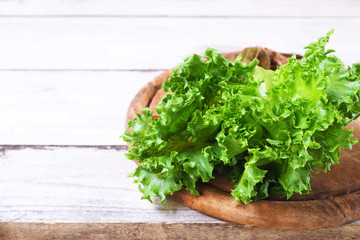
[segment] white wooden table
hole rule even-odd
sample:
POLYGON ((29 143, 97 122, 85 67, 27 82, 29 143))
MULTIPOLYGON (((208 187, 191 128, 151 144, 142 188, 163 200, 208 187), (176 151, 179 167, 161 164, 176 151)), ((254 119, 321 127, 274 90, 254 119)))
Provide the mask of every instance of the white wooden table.
POLYGON ((153 204, 140 199, 141 195, 127 175, 135 169, 135 165, 124 157, 126 150, 125 143, 118 138, 124 131, 126 110, 131 100, 142 86, 164 70, 174 66, 191 53, 202 54, 208 45, 223 52, 240 50, 245 47, 260 45, 282 52, 304 53, 303 47, 334 28, 335 32, 329 45, 347 65, 360 60, 360 1, 312 0, 295 1, 277 0, 216 1, 212 0, 157 0, 147 1, 87 0, 24 0, 20 1, 0 0, 0 233, 0 239, 188 239, 239 239, 301 238, 316 239, 327 238, 360 239, 360 221, 343 226, 301 231, 267 229, 233 224, 209 217, 169 200, 162 204, 155 198, 153 204))

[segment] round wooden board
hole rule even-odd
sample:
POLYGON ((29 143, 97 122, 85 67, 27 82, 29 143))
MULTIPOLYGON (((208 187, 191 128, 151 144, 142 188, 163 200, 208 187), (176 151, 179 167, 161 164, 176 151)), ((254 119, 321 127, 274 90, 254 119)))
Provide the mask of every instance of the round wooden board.
MULTIPOLYGON (((215 179, 206 184, 201 183, 196 186, 201 196, 193 196, 186 190, 181 190, 173 194, 171 197, 181 202, 185 205, 196 210, 217 218, 237 223, 263 227, 285 229, 293 229, 314 228, 341 225, 360 219, 360 144, 356 144, 352 150, 343 150, 340 159, 340 164, 332 166, 330 171, 326 173, 313 174, 311 181, 312 191, 307 195, 300 195, 296 194, 288 200, 286 200, 280 196, 270 196, 268 199, 250 203, 246 205, 242 203, 235 202, 230 193, 232 186, 231 182, 226 178, 222 176, 216 176, 215 179)), ((168 70, 143 87, 135 97, 130 105, 127 116, 126 123, 134 118, 136 113, 140 113, 142 108, 149 107, 153 109, 165 93, 161 88, 163 80, 169 77, 171 70, 168 70)), ((269 54, 272 68, 285 63, 290 54, 284 54, 265 49, 269 54)), ((354 127, 354 134, 356 138, 360 139, 360 120, 352 122, 348 127, 354 127)), ((232 52, 234 53, 223 54, 226 58, 233 59, 241 52, 232 52)))

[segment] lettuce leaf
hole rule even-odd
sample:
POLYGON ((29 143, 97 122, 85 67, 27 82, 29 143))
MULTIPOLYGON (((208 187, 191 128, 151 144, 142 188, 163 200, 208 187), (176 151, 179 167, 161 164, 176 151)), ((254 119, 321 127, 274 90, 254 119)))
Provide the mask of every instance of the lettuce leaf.
POLYGON ((256 59, 248 64, 241 61, 241 55, 234 61, 227 60, 214 49, 209 48, 205 51, 204 58, 195 54, 187 58, 173 70, 168 81, 164 81, 163 86, 164 90, 171 93, 165 96, 156 108, 160 118, 153 119, 149 109, 144 109, 129 125, 130 130, 123 134, 123 139, 130 143, 131 148, 126 155, 129 159, 142 163, 131 176, 135 178, 143 197, 151 201, 151 196, 165 197, 182 188, 187 188, 192 194, 199 195, 196 186, 197 181, 207 182, 214 177, 214 170, 231 178, 234 183, 234 188, 231 193, 237 201, 245 203, 265 198, 271 193, 281 193, 289 197, 294 193, 306 194, 311 191, 310 180, 312 171, 316 172, 329 170, 332 164, 338 163, 341 148, 351 148, 358 140, 351 140, 353 130, 344 130, 343 127, 360 115, 359 93, 360 89, 360 62, 346 68, 339 58, 333 55, 334 50, 324 50, 332 31, 325 36, 308 45, 303 59, 296 59, 295 55, 288 59, 288 63, 274 71, 261 68, 256 59))

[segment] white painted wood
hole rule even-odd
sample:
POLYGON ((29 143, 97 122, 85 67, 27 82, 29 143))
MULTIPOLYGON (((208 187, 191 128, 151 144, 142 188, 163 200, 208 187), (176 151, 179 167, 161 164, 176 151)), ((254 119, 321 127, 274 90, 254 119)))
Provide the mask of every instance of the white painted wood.
POLYGON ((222 221, 204 215, 188 208, 170 199, 166 200, 165 204, 160 204, 158 198, 153 198, 154 205, 145 200, 140 200, 141 194, 137 189, 137 185, 132 183, 132 179, 126 176, 136 168, 135 163, 126 159, 123 155, 127 150, 103 149, 92 147, 85 148, 73 147, 40 147, 34 148, 2 148, 0 158, 0 222, 29 222, 52 223, 67 222, 65 223, 82 222, 94 223, 105 222, 127 223, 154 222, 181 223, 218 223, 222 221))
POLYGON ((170 199, 161 205, 158 199, 154 197, 154 205, 145 200, 140 200, 141 195, 136 186, 127 175, 135 169, 136 165, 124 157, 124 150, 88 148, 62 148, 48 147, 41 149, 26 148, 22 149, 6 149, 0 156, 0 222, 43 222, 47 223, 66 222, 88 222, 92 223, 105 222, 184 222, 188 223, 201 222, 209 222, 216 223, 221 221, 204 215, 188 208, 170 199))
POLYGON ((137 93, 147 82, 151 80, 161 72, 81 72, 71 71, 59 72, 55 71, 45 72, 22 71, 0 72, 0 144, 49 144, 72 145, 116 145, 125 143, 118 138, 124 131, 126 113, 130 102, 137 93))
MULTIPOLYGON (((185 57, 193 53, 202 54, 208 45, 224 52, 238 50, 245 47, 259 45, 280 51, 303 53, 304 46, 334 28, 335 32, 329 47, 337 50, 337 54, 347 65, 359 60, 360 50, 358 46, 360 34, 360 1, 314 0, 297 1, 279 0, 226 0, 222 1, 208 0, 122 0, 20 0, 0 1, 0 144, 87 145, 114 145, 125 144, 118 137, 124 130, 126 112, 131 100, 143 85, 161 72, 121 71, 116 70, 167 69, 173 67, 185 57)), ((156 197, 153 204, 141 199, 137 186, 126 176, 135 169, 135 165, 123 156, 125 150, 91 147, 39 147, 19 148, 0 147, 0 222, 71 223, 139 223, 143 222, 206 223, 220 223, 221 221, 201 214, 169 199, 162 205, 156 197)))
POLYGON ((356 0, 339 1, 333 0, 313 0, 299 1, 277 0, 267 1, 269 0, 224 0, 220 1, 210 0, 189 0, 185 1, 181 0, 126 0, 88 0, 84 1, 74 0, 26 0, 14 1, 0 1, 0 15, 25 15, 29 16, 46 15, 58 15, 62 16, 67 15, 90 15, 105 16, 109 15, 126 16, 152 16, 156 15, 165 16, 215 16, 250 17, 360 17, 360 11, 359 13, 360 2, 356 0))
POLYGON ((331 28, 335 28, 335 32, 328 47, 337 50, 337 54, 347 64, 359 61, 360 51, 358 45, 360 37, 360 18, 353 19, 343 18, 316 19, 308 18, 281 19, 275 18, 234 19, 222 18, 112 18, 68 18, 0 18, 0 69, 166 69, 174 66, 187 56, 193 53, 202 54, 208 46, 224 51, 233 51, 246 47, 258 45, 271 48, 278 51, 303 53, 303 47, 325 35, 331 28))

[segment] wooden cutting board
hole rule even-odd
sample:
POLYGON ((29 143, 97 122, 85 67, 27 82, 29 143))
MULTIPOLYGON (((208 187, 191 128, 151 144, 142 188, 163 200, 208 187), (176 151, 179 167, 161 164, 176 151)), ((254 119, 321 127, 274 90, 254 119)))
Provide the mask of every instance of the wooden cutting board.
MULTIPOLYGON (((355 221, 360 219, 360 144, 356 144, 352 150, 343 150, 340 159, 340 164, 332 166, 330 171, 326 173, 313 174, 311 181, 312 191, 307 195, 295 194, 288 200, 278 196, 271 196, 267 199, 246 204, 235 202, 231 195, 232 183, 225 176, 217 176, 207 184, 200 183, 196 186, 201 196, 194 196, 184 189, 174 193, 171 197, 196 210, 217 218, 237 223, 270 228, 291 229, 314 228, 339 225, 355 221)), ((172 70, 168 70, 151 81, 140 90, 133 100, 128 111, 126 123, 134 118, 136 113, 140 113, 143 108, 148 107, 154 110, 156 105, 165 94, 161 88, 163 80, 169 77, 172 70)), ((278 53, 268 49, 256 47, 245 49, 241 52, 223 54, 227 59, 234 59, 240 53, 250 60, 257 57, 263 67, 273 69, 280 65, 286 63, 291 54, 278 53)), ((354 127, 354 136, 360 140, 360 119, 351 123, 348 128, 354 127)), ((154 117, 157 117, 155 112, 154 117)))

